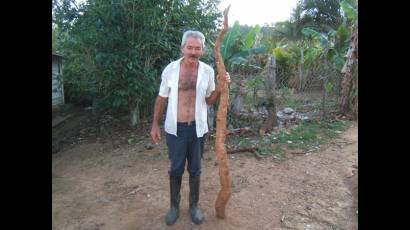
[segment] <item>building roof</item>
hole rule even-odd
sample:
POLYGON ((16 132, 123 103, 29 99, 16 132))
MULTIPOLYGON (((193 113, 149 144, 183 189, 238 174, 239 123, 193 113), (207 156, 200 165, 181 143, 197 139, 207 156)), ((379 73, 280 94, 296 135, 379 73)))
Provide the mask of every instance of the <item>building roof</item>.
POLYGON ((63 55, 52 52, 53 57, 54 56, 63 57, 63 55))

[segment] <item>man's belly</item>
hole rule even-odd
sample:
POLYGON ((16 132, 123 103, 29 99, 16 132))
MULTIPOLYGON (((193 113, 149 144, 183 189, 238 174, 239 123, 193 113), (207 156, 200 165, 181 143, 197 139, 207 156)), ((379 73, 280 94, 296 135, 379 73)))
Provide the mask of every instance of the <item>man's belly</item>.
POLYGON ((195 95, 189 94, 180 94, 178 97, 178 104, 177 121, 180 122, 187 122, 195 120, 195 99, 196 99, 195 95))

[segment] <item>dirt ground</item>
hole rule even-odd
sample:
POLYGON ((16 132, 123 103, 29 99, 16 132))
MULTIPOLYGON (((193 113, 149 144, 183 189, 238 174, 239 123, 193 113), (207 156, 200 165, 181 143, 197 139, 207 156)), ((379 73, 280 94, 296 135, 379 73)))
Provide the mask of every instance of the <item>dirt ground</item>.
POLYGON ((251 154, 237 153, 229 155, 233 192, 226 208, 226 219, 219 219, 215 217, 214 203, 220 188, 217 161, 213 147, 208 144, 204 155, 200 193, 200 207, 205 217, 204 223, 198 226, 192 223, 188 211, 188 172, 184 173, 181 191, 181 211, 179 219, 173 226, 166 226, 164 218, 169 206, 169 185, 167 172, 169 165, 164 137, 159 145, 151 145, 146 130, 135 131, 145 133, 136 139, 136 143, 131 145, 123 142, 102 142, 97 140, 74 144, 52 155, 52 229, 56 230, 153 229, 308 229, 358 229, 357 192, 358 160, 358 134, 357 123, 353 123, 344 133, 319 150, 308 155, 286 153, 286 160, 278 160, 272 157, 257 159, 251 154))

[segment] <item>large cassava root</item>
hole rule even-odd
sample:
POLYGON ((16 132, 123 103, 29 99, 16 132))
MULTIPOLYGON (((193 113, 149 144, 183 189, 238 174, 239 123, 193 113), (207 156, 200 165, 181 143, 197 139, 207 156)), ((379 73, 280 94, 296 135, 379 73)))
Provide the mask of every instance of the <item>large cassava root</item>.
POLYGON ((221 90, 220 101, 217 113, 216 126, 216 134, 215 149, 217 157, 219 164, 219 172, 221 187, 217 198, 215 203, 216 217, 224 219, 225 217, 225 208, 231 194, 231 179, 229 171, 229 165, 227 153, 224 142, 228 131, 226 127, 227 119, 227 110, 229 102, 229 92, 228 83, 224 77, 223 77, 226 73, 226 71, 220 49, 221 44, 223 40, 224 35, 228 29, 228 14, 230 6, 229 6, 223 11, 224 17, 224 22, 223 27, 215 43, 215 47, 214 49, 217 68, 217 73, 218 83, 221 90))

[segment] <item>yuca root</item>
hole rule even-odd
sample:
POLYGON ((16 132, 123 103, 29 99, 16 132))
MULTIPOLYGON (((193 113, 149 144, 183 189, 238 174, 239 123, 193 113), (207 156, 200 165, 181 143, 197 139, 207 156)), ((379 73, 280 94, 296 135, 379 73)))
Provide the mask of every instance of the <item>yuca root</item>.
POLYGON ((229 102, 229 91, 228 84, 225 78, 223 77, 226 73, 226 71, 220 49, 221 44, 223 40, 224 35, 228 29, 228 14, 230 6, 229 6, 223 11, 224 17, 224 25, 215 43, 215 49, 214 47, 218 76, 218 83, 221 90, 220 101, 217 113, 216 126, 216 136, 215 149, 218 161, 219 161, 219 174, 220 178, 221 188, 215 203, 216 217, 224 219, 225 217, 225 208, 231 194, 231 178, 229 172, 229 165, 226 148, 224 143, 226 136, 228 132, 226 128, 227 118, 227 110, 229 102))

